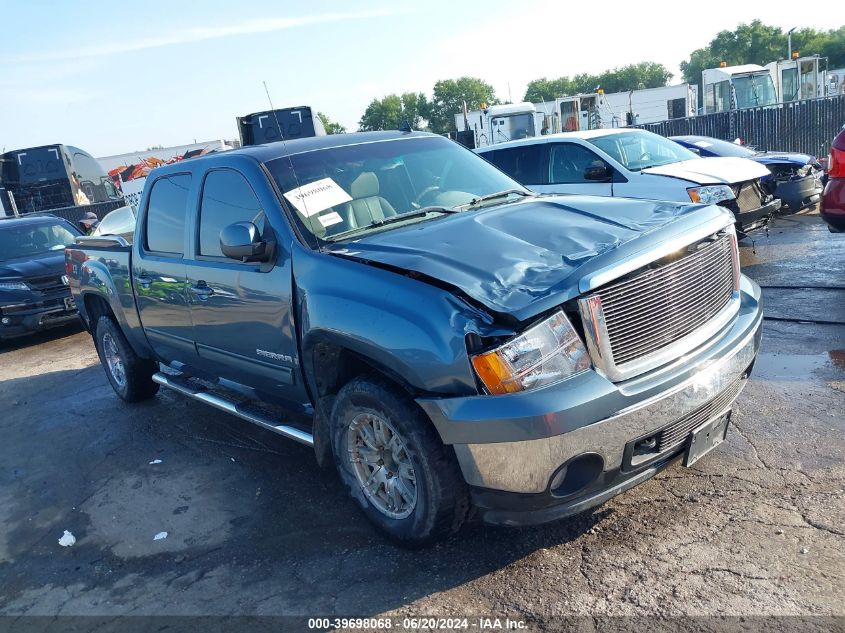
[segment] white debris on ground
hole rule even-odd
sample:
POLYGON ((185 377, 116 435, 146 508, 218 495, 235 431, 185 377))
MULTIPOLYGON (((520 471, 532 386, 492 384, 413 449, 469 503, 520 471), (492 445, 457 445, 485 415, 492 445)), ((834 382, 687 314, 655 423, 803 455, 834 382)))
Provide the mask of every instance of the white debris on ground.
POLYGON ((162 460, 160 459, 156 459, 154 460, 149 462, 150 465, 154 465, 162 463, 162 460))
POLYGON ((169 533, 165 531, 157 533, 154 537, 154 541, 166 539, 169 533))
POLYGON ((76 543, 76 539, 74 535, 70 532, 65 529, 63 535, 58 541, 59 545, 63 547, 70 547, 76 543))

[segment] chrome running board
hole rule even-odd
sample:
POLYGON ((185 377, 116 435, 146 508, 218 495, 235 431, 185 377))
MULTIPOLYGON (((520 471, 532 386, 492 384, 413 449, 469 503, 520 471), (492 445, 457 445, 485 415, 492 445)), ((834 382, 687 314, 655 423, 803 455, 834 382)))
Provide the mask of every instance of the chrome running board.
POLYGON ((160 385, 172 389, 181 394, 211 406, 308 446, 314 446, 314 440, 312 434, 290 426, 278 423, 272 419, 253 412, 245 411, 240 405, 217 394, 211 393, 202 388, 198 388, 182 380, 177 376, 166 374, 162 372, 157 372, 152 376, 152 380, 160 385))

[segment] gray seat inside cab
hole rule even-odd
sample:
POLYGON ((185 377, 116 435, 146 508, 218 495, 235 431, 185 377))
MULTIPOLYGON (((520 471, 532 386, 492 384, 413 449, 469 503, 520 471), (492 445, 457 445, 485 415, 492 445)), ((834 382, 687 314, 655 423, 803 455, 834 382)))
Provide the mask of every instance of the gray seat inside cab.
POLYGON ((350 184, 350 195, 354 199, 342 205, 339 211, 345 222, 352 228, 369 225, 374 221, 378 221, 398 214, 387 200, 379 195, 379 181, 374 172, 363 172, 350 184))

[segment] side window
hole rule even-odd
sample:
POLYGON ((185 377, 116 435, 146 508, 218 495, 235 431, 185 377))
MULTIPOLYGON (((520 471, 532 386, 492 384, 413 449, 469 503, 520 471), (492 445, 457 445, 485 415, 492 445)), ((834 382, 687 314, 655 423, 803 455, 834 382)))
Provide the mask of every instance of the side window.
POLYGON ((731 110, 730 82, 726 80, 718 83, 714 85, 715 112, 721 112, 731 110))
POLYGON ((243 175, 231 170, 216 170, 207 174, 203 187, 199 226, 199 254, 205 256, 224 257, 220 247, 219 236, 222 229, 235 222, 247 221, 254 223, 262 235, 265 229, 265 214, 255 194, 243 175))
POLYGON ((146 248, 151 251, 179 255, 183 255, 183 248, 185 229, 185 215, 191 180, 190 174, 180 174, 161 178, 155 181, 149 197, 146 219, 146 248))
POLYGON ((551 183, 556 184, 567 184, 591 182, 584 177, 585 170, 589 167, 605 164, 601 158, 585 147, 572 143, 556 143, 551 146, 550 169, 551 183))
POLYGON ((503 171, 520 183, 527 186, 548 184, 546 163, 543 159, 545 155, 545 144, 540 143, 496 150, 482 155, 503 171))

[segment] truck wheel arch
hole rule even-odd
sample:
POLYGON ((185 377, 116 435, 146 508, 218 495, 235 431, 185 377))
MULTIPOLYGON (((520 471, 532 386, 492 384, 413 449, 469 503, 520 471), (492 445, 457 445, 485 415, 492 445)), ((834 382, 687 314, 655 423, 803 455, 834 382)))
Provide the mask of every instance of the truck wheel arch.
POLYGON ((313 431, 315 453, 319 465, 323 467, 331 466, 333 462, 329 421, 336 397, 342 387, 357 377, 368 375, 375 375, 389 383, 412 398, 421 392, 405 379, 368 356, 328 337, 312 337, 304 348, 303 358, 303 375, 315 405, 315 411, 313 431))
POLYGON ((86 327, 93 335, 97 322, 101 316, 105 315, 114 318, 114 314, 106 299, 96 293, 87 292, 83 296, 83 305, 87 318, 86 327))
POLYGON ((126 322, 125 318, 120 318, 106 296, 99 292, 90 291, 82 293, 81 298, 84 325, 91 335, 94 336, 97 322, 101 316, 107 316, 114 320, 123 331, 131 348, 139 357, 149 359, 155 358, 154 354, 145 344, 146 340, 139 341, 137 335, 132 333, 132 326, 126 322))

